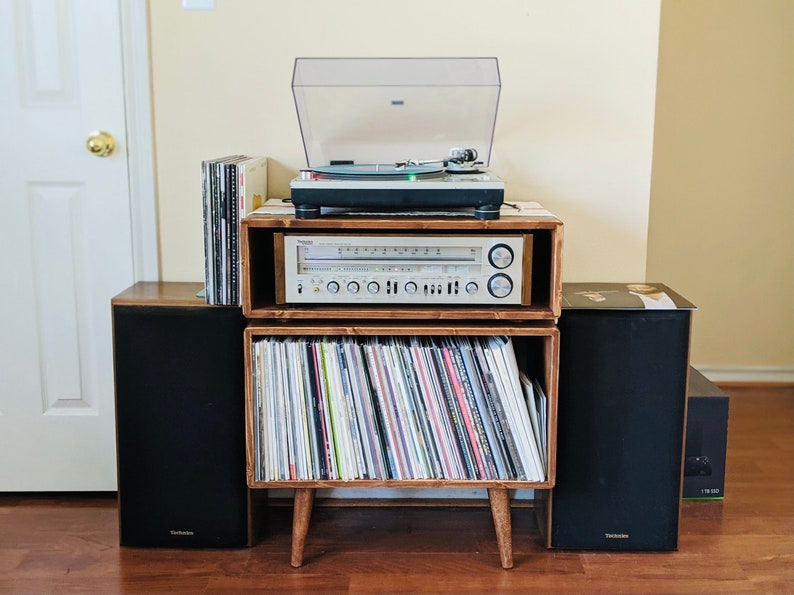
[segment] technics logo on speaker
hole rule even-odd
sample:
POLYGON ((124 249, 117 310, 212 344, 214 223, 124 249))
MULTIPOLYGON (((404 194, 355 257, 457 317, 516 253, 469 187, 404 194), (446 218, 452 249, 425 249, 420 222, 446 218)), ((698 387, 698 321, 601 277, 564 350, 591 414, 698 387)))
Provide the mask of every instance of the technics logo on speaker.
POLYGON ((192 536, 196 534, 192 531, 186 530, 170 530, 170 534, 173 536, 192 536))
POLYGON ((604 536, 608 539, 628 539, 629 535, 628 534, 620 533, 605 533, 604 536))

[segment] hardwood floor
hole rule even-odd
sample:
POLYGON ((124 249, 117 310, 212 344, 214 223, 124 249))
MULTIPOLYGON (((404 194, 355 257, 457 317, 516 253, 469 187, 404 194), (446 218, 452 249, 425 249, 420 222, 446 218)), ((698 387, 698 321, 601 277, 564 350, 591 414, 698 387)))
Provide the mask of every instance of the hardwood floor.
POLYGON ((234 550, 179 550, 118 547, 117 505, 113 495, 0 495, 0 593, 564 593, 794 593, 794 387, 723 387, 731 397, 725 501, 688 501, 683 503, 679 551, 659 553, 569 552, 544 550, 532 510, 518 507, 513 513, 513 545, 515 568, 505 571, 500 566, 492 520, 485 500, 482 507, 391 507, 385 508, 315 507, 301 569, 290 568, 291 509, 268 507, 265 532, 253 548, 234 550))

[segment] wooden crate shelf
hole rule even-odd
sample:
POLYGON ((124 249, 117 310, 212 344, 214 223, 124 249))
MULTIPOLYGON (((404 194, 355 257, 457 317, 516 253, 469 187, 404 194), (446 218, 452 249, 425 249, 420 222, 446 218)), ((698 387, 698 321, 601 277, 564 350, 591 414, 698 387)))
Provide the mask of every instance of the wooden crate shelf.
POLYGON ((337 318, 352 319, 380 319, 386 314, 394 318, 409 320, 427 319, 538 320, 553 320, 559 317, 561 309, 561 276, 563 224, 554 216, 513 216, 491 221, 480 221, 472 218, 450 217, 329 217, 307 220, 281 215, 253 215, 243 219, 241 227, 241 255, 243 311, 248 318, 303 319, 337 318), (277 234, 286 232, 305 233, 369 233, 402 235, 410 234, 498 234, 521 233, 531 236, 531 278, 526 280, 532 291, 522 305, 504 307, 437 305, 426 307, 391 305, 295 305, 280 303, 277 297, 284 282, 283 269, 275 262, 279 256, 277 234))
POLYGON ((485 221, 467 217, 409 216, 355 216, 335 215, 303 220, 288 214, 254 214, 241 221, 242 310, 250 320, 245 332, 247 479, 251 489, 294 488, 294 508, 291 564, 300 567, 316 490, 320 488, 484 488, 488 491, 502 566, 509 569, 512 565, 510 489, 546 489, 554 486, 556 470, 556 435, 559 332, 555 323, 561 312, 563 222, 538 206, 532 213, 485 221), (510 479, 424 479, 290 480, 264 481, 257 478, 258 453, 255 446, 253 345, 260 338, 292 336, 319 337, 425 336, 429 337, 510 336, 520 367, 539 380, 547 397, 547 427, 546 476, 541 482, 510 479), (289 234, 394 236, 398 246, 400 236, 442 235, 521 236, 524 241, 520 305, 470 304, 437 305, 345 303, 287 303, 285 296, 284 237, 289 234))
POLYGON ((298 567, 302 562, 302 555, 315 490, 321 488, 483 488, 488 490, 503 566, 507 568, 512 565, 512 552, 510 544, 510 516, 509 489, 550 489, 555 485, 557 386, 559 347, 559 330, 551 321, 539 321, 531 323, 439 322, 420 321, 409 324, 403 321, 363 322, 353 325, 346 321, 290 321, 252 320, 245 331, 246 376, 249 380, 246 387, 247 473, 249 487, 261 489, 278 488, 294 488, 295 492, 292 563, 298 567), (482 480, 474 479, 334 480, 290 480, 262 481, 255 478, 255 465, 260 464, 254 443, 254 380, 253 342, 262 337, 295 336, 487 336, 506 335, 514 341, 520 369, 532 370, 541 382, 548 399, 548 424, 547 474, 544 481, 523 481, 511 479, 482 480))

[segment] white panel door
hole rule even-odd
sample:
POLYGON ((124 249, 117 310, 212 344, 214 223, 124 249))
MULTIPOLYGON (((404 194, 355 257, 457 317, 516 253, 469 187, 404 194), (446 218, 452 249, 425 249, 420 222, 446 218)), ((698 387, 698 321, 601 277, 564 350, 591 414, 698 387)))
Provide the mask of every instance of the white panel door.
POLYGON ((0 491, 116 490, 112 347, 110 298, 133 283, 133 268, 119 9, 116 0, 0 0, 0 260, 0 491), (116 148, 108 157, 97 157, 86 149, 87 136, 97 128, 115 136, 116 148))

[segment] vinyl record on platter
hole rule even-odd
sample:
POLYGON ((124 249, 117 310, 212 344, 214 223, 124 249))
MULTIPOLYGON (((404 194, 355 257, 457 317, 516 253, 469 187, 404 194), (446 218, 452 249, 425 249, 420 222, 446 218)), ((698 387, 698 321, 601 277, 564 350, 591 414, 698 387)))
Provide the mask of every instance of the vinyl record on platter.
POLYGON ((404 167, 397 167, 393 164, 341 164, 315 167, 311 170, 316 174, 327 175, 337 177, 346 177, 360 178, 373 177, 377 178, 384 177, 402 177, 416 175, 436 174, 443 173, 443 168, 424 165, 408 165, 404 167))

